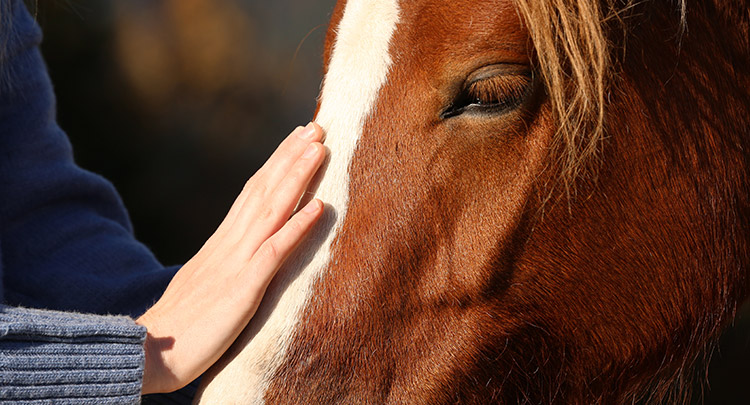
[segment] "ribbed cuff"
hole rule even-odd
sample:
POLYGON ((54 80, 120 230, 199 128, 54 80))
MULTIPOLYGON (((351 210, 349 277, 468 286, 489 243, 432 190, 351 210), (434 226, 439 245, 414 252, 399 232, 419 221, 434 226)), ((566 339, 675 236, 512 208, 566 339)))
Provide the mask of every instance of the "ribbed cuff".
POLYGON ((137 404, 140 400, 144 361, 143 343, 146 336, 146 329, 127 317, 101 316, 0 306, 0 404, 137 404))

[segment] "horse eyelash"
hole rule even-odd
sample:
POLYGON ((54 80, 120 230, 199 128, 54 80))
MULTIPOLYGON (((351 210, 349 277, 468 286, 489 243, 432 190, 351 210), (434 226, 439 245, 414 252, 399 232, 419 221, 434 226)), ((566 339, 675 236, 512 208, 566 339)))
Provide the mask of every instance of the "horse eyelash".
POLYGON ((520 105, 523 99, 527 95, 531 88, 532 79, 531 74, 502 74, 477 79, 470 82, 465 86, 451 106, 440 115, 442 119, 454 117, 473 110, 486 113, 497 113, 520 105))
POLYGON ((466 90, 467 97, 470 104, 489 106, 515 105, 527 92, 531 82, 531 78, 523 75, 517 75, 515 76, 496 76, 484 79, 477 80, 469 84, 466 90))

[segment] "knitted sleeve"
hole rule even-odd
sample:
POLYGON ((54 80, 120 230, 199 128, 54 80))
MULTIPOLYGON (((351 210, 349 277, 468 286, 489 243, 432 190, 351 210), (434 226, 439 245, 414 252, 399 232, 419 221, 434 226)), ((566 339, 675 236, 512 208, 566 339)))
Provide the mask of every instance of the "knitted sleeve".
POLYGON ((21 0, 0 0, 0 255, 0 303, 12 306, 38 308, 88 313, 139 316, 160 296, 176 271, 177 267, 164 267, 146 246, 136 240, 127 212, 118 194, 110 182, 100 176, 83 169, 75 163, 72 148, 64 131, 58 126, 53 88, 38 46, 41 40, 41 30, 21 0))
POLYGON ((74 313, 47 311, 0 306, 0 404, 79 404, 86 403, 109 404, 128 404, 139 403, 144 361, 143 343, 147 331, 128 317, 87 315, 74 313))
MULTIPOLYGON (((107 180, 76 165, 68 138, 57 124, 53 89, 38 47, 42 32, 21 0, 0 0, 0 305, 0 325, 0 404, 138 403, 143 369, 143 342, 146 331, 129 318, 80 314, 80 313, 141 315, 164 290, 178 267, 163 267, 148 249, 136 240, 126 211, 118 194, 107 180), (22 309, 18 307, 44 308, 49 310, 22 309)), ((195 391, 195 384, 174 394, 144 396, 144 403, 188 403, 195 391)))
MULTIPOLYGON (((0 0, 0 305, 0 334, 0 404, 78 404, 138 403, 143 372, 145 330, 126 317, 87 315, 79 313, 140 315, 159 297, 177 269, 163 267, 145 246, 135 240, 127 213, 117 193, 108 181, 77 166, 67 137, 57 124, 54 93, 38 47, 41 40, 41 31, 21 0, 0 0), (45 308, 49 310, 24 309, 20 307, 45 308)), ((147 400, 189 402, 190 390, 171 395, 150 396, 147 400)))

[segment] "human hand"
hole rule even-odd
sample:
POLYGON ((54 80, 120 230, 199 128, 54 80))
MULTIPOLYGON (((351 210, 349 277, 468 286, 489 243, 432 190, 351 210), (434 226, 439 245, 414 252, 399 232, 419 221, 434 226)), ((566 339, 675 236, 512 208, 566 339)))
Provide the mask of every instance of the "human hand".
POLYGON ((282 143, 265 164, 247 183, 221 224, 196 255, 179 270, 160 299, 135 322, 149 329, 145 344, 146 356, 142 393, 171 392, 184 386, 206 371, 229 347, 251 319, 258 307, 269 283, 284 260, 324 211, 322 203, 315 198, 290 218, 303 192, 324 159, 324 148, 320 143, 322 132, 318 125, 311 123, 306 128, 298 127, 282 143))

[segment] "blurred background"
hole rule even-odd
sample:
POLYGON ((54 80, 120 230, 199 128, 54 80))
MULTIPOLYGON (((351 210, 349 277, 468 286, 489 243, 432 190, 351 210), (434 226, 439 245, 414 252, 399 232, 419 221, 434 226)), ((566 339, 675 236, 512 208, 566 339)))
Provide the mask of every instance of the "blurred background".
MULTIPOLYGON (((256 171, 288 132, 312 119, 321 80, 323 39, 335 0, 55 0, 30 5, 46 35, 42 47, 57 92, 59 122, 72 139, 78 164, 110 179, 119 190, 131 215, 137 237, 152 249, 165 265, 188 261, 215 229, 245 182, 256 171)), ((708 386, 695 391, 694 404, 750 404, 750 316, 741 316, 724 336, 720 349, 713 354, 708 386)))
POLYGON ((151 248, 164 264, 182 263, 193 256, 219 223, 246 180, 257 170, 279 143, 296 125, 304 125, 312 119, 321 80, 323 40, 335 0, 128 0, 55 0, 29 4, 45 33, 42 48, 58 98, 58 120, 73 142, 76 160, 82 167, 104 175, 115 184, 131 214, 137 237, 151 248))

